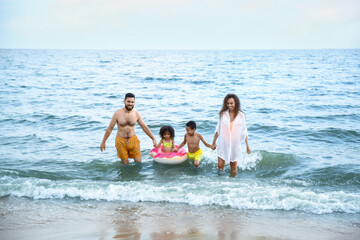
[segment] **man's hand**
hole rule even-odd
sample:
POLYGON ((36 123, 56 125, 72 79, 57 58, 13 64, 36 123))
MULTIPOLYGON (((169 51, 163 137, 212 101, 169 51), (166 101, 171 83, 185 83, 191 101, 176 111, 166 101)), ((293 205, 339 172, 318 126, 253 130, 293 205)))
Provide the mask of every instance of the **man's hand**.
POLYGON ((101 143, 100 148, 100 149, 102 153, 105 149, 105 143, 101 143))

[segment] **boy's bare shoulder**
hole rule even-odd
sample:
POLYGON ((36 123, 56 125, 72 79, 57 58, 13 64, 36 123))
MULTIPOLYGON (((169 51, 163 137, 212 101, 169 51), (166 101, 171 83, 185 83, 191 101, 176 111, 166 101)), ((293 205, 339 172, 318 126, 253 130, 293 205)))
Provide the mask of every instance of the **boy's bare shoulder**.
POLYGON ((197 133, 195 133, 195 135, 197 138, 201 138, 203 136, 201 134, 197 133))

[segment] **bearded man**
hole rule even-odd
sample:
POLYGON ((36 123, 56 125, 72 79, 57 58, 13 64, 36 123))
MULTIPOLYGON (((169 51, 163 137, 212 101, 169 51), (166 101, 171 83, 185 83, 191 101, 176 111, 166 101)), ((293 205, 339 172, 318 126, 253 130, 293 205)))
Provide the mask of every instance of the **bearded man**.
POLYGON ((155 147, 156 145, 156 141, 153 135, 148 127, 144 122, 140 114, 134 109, 135 101, 135 95, 131 93, 126 93, 124 101, 125 106, 115 112, 109 125, 104 135, 100 148, 101 152, 105 150, 105 143, 114 128, 116 123, 118 127, 115 144, 117 151, 117 155, 121 160, 122 164, 129 164, 129 158, 133 158, 135 162, 141 162, 140 141, 135 134, 135 124, 138 123, 143 130, 152 140, 155 147))

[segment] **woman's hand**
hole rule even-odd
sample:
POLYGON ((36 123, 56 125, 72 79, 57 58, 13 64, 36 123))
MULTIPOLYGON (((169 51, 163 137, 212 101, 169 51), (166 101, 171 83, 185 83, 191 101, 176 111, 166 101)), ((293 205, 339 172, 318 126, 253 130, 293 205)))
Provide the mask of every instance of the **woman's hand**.
POLYGON ((250 154, 251 152, 251 150, 249 146, 247 144, 247 154, 250 154))
POLYGON ((214 150, 216 149, 216 144, 215 143, 211 145, 211 149, 214 150))
POLYGON ((106 147, 104 142, 102 142, 100 146, 101 153, 102 152, 104 151, 106 147))

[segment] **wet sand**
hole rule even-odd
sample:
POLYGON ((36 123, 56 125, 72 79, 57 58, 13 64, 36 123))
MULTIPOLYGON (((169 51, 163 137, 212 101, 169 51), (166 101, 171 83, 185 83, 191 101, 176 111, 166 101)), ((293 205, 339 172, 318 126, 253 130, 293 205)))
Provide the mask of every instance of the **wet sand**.
POLYGON ((318 215, 294 211, 242 210, 216 206, 191 206, 186 204, 164 203, 146 203, 112 202, 65 200, 37 200, 13 198, 0 198, 0 239, 9 240, 16 239, 102 239, 210 239, 356 239, 360 239, 360 214, 330 214, 318 215))

